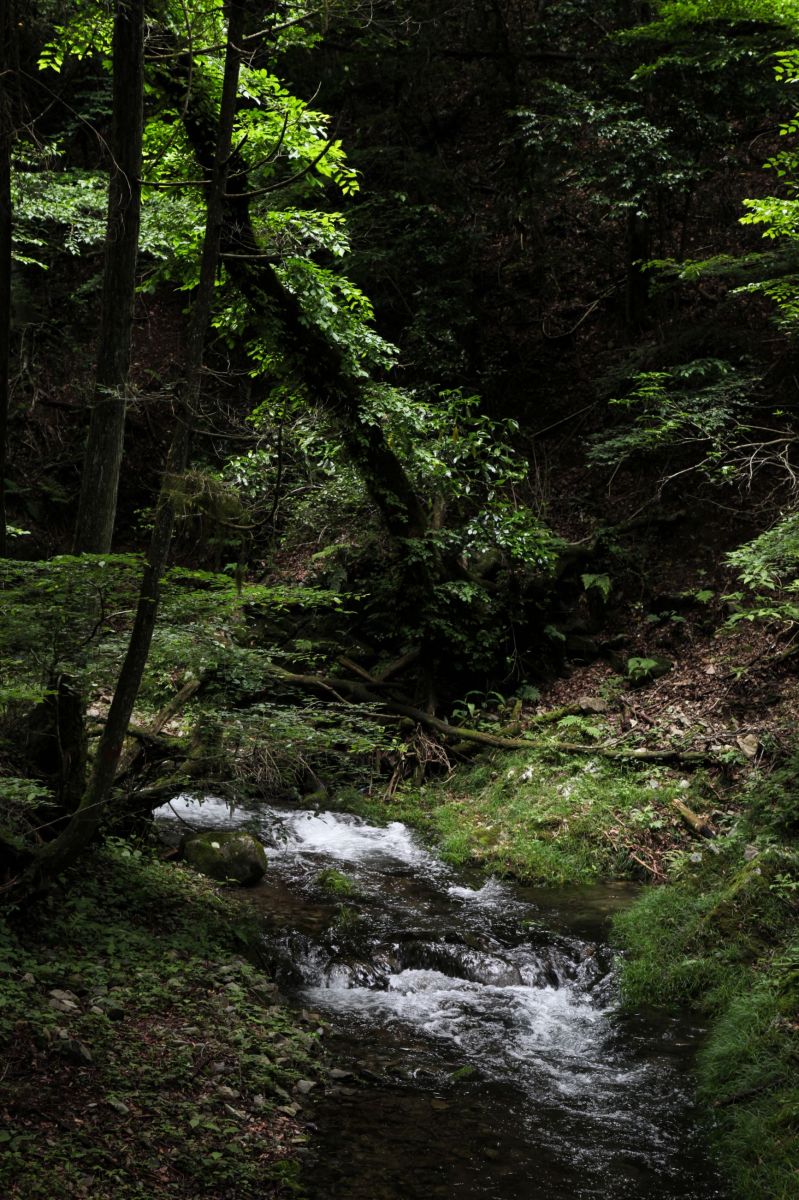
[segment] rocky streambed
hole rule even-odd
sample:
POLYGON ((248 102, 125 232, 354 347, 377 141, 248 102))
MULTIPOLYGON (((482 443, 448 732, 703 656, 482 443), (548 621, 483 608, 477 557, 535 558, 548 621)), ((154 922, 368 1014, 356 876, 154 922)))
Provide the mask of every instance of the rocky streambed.
POLYGON ((627 885, 552 892, 452 872, 401 823, 373 826, 350 814, 273 807, 233 808, 220 799, 181 797, 162 810, 158 818, 198 828, 249 828, 266 843, 267 877, 246 895, 263 915, 265 944, 283 990, 301 1006, 324 1017, 335 1068, 326 1088, 314 1090, 317 1155, 307 1177, 311 1200, 539 1200, 710 1200, 723 1194, 707 1157, 692 1096, 691 1063, 699 1031, 685 1021, 621 1012, 607 933, 610 914, 631 898, 627 885))

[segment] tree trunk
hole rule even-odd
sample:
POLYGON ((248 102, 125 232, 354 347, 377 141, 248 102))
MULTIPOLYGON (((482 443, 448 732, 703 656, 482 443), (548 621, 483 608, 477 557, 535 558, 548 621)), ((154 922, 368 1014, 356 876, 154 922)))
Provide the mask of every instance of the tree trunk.
POLYGON ((159 603, 161 578, 167 562, 175 521, 176 485, 187 461, 189 441, 189 417, 199 397, 204 345, 211 314, 235 114, 245 10, 243 0, 232 0, 229 6, 229 23, 224 77, 211 182, 208 189, 206 224, 199 282, 194 298, 187 340, 184 377, 176 408, 176 423, 155 516, 154 526, 131 635, 87 787, 77 812, 61 835, 41 850, 18 888, 8 890, 6 897, 28 892, 69 865, 96 834, 117 770, 129 724, 149 654, 159 603))
MULTIPOLYGON (((400 461, 390 447, 382 428, 365 417, 363 382, 351 374, 344 353, 309 319, 297 297, 283 284, 272 263, 266 260, 253 228, 249 206, 247 167, 238 151, 231 156, 231 192, 225 197, 222 255, 227 272, 248 303, 255 320, 276 321, 280 329, 279 340, 288 365, 286 372, 304 383, 311 395, 336 416, 347 453, 363 478, 367 490, 391 535, 399 539, 422 537, 428 528, 428 515, 400 461)), ((189 60, 186 54, 170 60, 170 70, 162 72, 160 83, 170 97, 179 103, 189 141, 202 171, 209 172, 213 159, 213 128, 205 112, 202 78, 194 71, 192 103, 183 104, 189 80, 189 60)))
POLYGON ((8 0, 0 8, 2 15, 0 22, 0 557, 7 556, 6 491, 6 475, 8 440, 8 421, 10 389, 11 283, 12 243, 11 165, 10 161, 13 132, 12 106, 8 86, 12 67, 10 48, 14 25, 13 0, 8 0))
POLYGON ((100 334, 94 395, 84 461, 75 540, 75 552, 107 553, 111 550, 123 449, 127 388, 130 364, 140 213, 142 154, 144 59, 143 42, 144 0, 117 0, 113 44, 113 107, 110 175, 100 334))

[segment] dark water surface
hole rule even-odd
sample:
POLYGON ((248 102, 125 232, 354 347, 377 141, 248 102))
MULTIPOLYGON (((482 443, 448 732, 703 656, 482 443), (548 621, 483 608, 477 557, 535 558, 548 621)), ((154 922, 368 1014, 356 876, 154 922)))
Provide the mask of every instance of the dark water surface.
POLYGON ((699 1032, 683 1021, 619 1013, 613 962, 606 943, 609 916, 634 893, 626 885, 544 892, 448 869, 399 822, 376 828, 349 814, 270 808, 232 810, 221 800, 181 797, 171 808, 197 827, 246 825, 263 837, 271 863, 267 880, 247 896, 263 912, 267 945, 286 993, 330 1024, 327 1042, 339 1075, 314 1101, 317 1155, 309 1190, 313 1200, 583 1200, 709 1200, 722 1195, 704 1149, 692 1100, 691 1061, 699 1032), (329 867, 345 873, 356 888, 354 895, 333 897, 318 878, 329 867))

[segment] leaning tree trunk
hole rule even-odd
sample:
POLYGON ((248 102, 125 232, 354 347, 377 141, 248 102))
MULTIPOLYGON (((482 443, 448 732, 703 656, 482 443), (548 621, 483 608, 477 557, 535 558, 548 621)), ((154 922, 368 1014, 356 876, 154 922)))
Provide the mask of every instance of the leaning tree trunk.
POLYGON ((231 0, 223 83, 215 150, 207 196, 207 212, 199 281, 195 294, 187 339, 184 375, 175 413, 175 427, 164 478, 158 500, 151 543, 130 639, 89 781, 81 803, 65 831, 40 851, 16 889, 8 889, 6 897, 28 892, 69 865, 95 836, 118 768, 127 731, 148 657, 158 610, 161 578, 166 565, 174 529, 176 487, 187 460, 189 437, 189 417, 196 406, 200 390, 204 344, 210 320, 218 260, 237 95, 245 12, 244 0, 231 0))
MULTIPOLYGON (((221 252, 226 271, 248 303, 254 322, 268 320, 278 325, 277 338, 287 366, 286 373, 300 379, 314 398, 336 417, 346 450, 390 534, 397 539, 420 538, 427 532, 429 522, 425 508, 382 428, 367 417, 363 381, 353 375, 344 352, 310 320, 297 297, 282 283, 273 263, 267 260, 254 232, 250 211, 247 165, 238 149, 231 157, 229 193, 225 196, 224 225, 221 252)), ((196 70, 191 73, 188 55, 177 55, 169 60, 169 70, 161 70, 159 83, 182 111, 187 136, 200 168, 207 173, 213 160, 214 129, 207 102, 207 84, 196 70), (192 87, 191 103, 184 103, 190 79, 192 87)), ((174 48, 174 38, 162 31, 165 43, 174 48)))
POLYGON ((75 540, 75 552, 107 553, 111 550, 123 449, 140 220, 143 118, 144 54, 143 44, 144 0, 117 0, 113 42, 113 106, 109 192, 100 335, 91 417, 85 452, 75 540))

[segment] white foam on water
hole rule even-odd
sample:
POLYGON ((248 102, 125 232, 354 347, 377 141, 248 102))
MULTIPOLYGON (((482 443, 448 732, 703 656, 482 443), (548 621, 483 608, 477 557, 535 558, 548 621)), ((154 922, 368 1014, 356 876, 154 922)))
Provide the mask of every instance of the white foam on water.
POLYGON ((348 863, 382 864, 397 864, 410 867, 427 866, 434 862, 432 856, 417 843, 408 828, 400 822, 393 822, 384 827, 374 826, 349 815, 329 812, 316 813, 310 810, 301 810, 281 813, 280 817, 287 839, 280 852, 286 855, 291 852, 329 857, 348 863))
POLYGON ((512 895, 507 886, 494 877, 488 879, 482 887, 475 889, 466 886, 452 885, 447 888, 448 895, 455 899, 482 907, 493 908, 499 906, 505 906, 510 903, 515 907, 521 907, 512 895))
POLYGON ((254 814, 233 804, 222 797, 207 795, 200 797, 187 793, 183 793, 173 798, 154 812, 155 819, 167 821, 180 819, 197 828, 212 827, 237 827, 254 820, 254 814))

